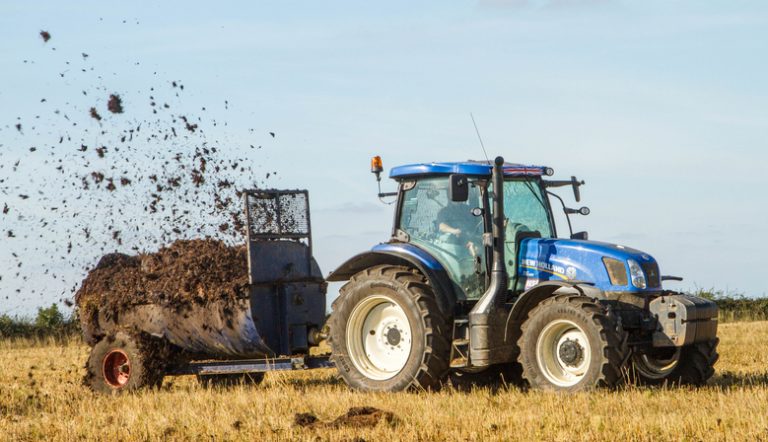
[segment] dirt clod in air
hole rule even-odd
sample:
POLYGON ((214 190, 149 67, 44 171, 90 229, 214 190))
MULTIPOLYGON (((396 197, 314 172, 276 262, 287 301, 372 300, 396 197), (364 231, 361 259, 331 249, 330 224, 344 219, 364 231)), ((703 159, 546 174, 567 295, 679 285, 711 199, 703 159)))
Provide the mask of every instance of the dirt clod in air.
POLYGON ((51 38, 51 34, 47 31, 43 30, 41 30, 39 34, 46 44, 51 38))
POLYGON ((197 124, 191 124, 185 116, 180 116, 180 118, 185 124, 186 129, 189 131, 194 133, 197 130, 198 126, 197 124))
POLYGON ((295 425, 306 428, 339 428, 343 427, 358 428, 367 428, 374 427, 380 422, 391 424, 395 422, 396 418, 393 413, 375 408, 375 407, 364 406, 362 407, 353 407, 348 410, 347 413, 330 422, 322 422, 314 415, 310 413, 299 413, 295 415, 294 420, 295 425))
POLYGON ((110 94, 107 106, 109 111, 113 113, 123 113, 122 100, 118 94, 110 94))
POLYGON ((97 111, 95 107, 91 107, 90 110, 90 116, 98 121, 100 121, 102 118, 98 112, 97 111))

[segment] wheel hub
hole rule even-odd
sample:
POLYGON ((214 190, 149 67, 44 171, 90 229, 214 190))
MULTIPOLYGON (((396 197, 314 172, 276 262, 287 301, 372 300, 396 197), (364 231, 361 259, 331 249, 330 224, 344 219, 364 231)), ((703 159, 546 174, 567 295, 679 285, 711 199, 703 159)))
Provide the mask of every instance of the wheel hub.
POLYGON ((579 383, 587 373, 591 358, 591 350, 587 336, 583 329, 574 322, 568 319, 557 319, 546 325, 538 337, 536 347, 536 355, 537 363, 543 374, 553 385, 560 387, 570 387, 579 383))
POLYGON ((398 346, 401 340, 401 334, 397 327, 395 326, 396 327, 389 328, 386 334, 386 338, 389 345, 392 346, 398 346))
POLYGON ((131 376, 131 366, 129 357, 123 350, 116 349, 109 352, 104 358, 102 370, 105 382, 112 387, 118 389, 124 387, 128 382, 131 376))
POLYGON ((559 346, 559 354, 560 360, 570 367, 576 367, 583 359, 584 348, 575 340, 567 339, 559 346))

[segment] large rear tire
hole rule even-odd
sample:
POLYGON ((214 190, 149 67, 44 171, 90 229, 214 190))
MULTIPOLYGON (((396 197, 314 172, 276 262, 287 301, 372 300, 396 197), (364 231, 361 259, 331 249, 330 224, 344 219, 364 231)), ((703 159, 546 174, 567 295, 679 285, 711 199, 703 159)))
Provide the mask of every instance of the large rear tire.
POLYGON ((402 266, 382 265, 365 270, 355 275, 341 290, 340 298, 334 303, 334 310, 330 320, 330 341, 332 349, 332 358, 342 378, 352 388, 363 391, 397 391, 439 388, 447 374, 450 351, 450 331, 445 318, 438 307, 433 290, 424 277, 412 269, 402 266))
POLYGON ((122 393, 147 388, 158 388, 162 384, 163 376, 162 361, 155 359, 151 340, 121 332, 115 334, 108 336, 98 342, 92 349, 86 366, 87 372, 84 382, 94 391, 102 393, 122 393))
POLYGON ((697 386, 704 385, 708 379, 714 375, 714 365, 720 357, 716 350, 720 339, 715 339, 679 348, 659 349, 653 349, 645 353, 633 352, 631 360, 632 366, 630 373, 631 379, 636 383, 642 385, 693 385, 697 386))
POLYGON ((591 299, 583 296, 564 294, 546 299, 530 311, 528 318, 522 325, 522 335, 518 342, 521 351, 519 360, 523 368, 523 377, 533 388, 562 391, 581 391, 599 387, 613 387, 623 380, 623 369, 628 357, 624 333, 608 315, 604 307, 591 299))

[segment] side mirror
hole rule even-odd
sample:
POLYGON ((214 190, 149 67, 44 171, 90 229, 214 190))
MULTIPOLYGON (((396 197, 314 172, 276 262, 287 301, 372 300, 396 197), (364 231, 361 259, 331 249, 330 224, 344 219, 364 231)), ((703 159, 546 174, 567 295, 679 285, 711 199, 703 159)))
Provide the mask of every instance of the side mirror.
POLYGON ((585 206, 582 207, 578 209, 567 208, 563 208, 566 214, 578 214, 583 215, 585 216, 590 214, 591 212, 589 208, 585 206))
POLYGON ((582 232, 577 232, 572 234, 571 237, 571 239, 580 240, 588 240, 588 232, 584 231, 580 231, 582 232))
POLYGON ((572 176, 571 179, 571 184, 573 189, 574 195, 576 202, 580 202, 580 191, 579 187, 585 184, 584 180, 580 181, 574 176, 572 176))
MULTIPOLYGON (((570 180, 544 180, 543 183, 545 187, 558 187, 571 186, 573 190, 574 196, 576 201, 579 202, 581 197, 580 192, 580 186, 585 184, 585 181, 579 180, 573 175, 570 180)), ((549 173, 547 170, 547 176, 549 173)))
POLYGON ((464 202, 468 201, 469 195, 469 188, 468 181, 466 175, 460 174, 453 174, 449 176, 450 185, 449 189, 450 197, 451 201, 456 202, 464 202))

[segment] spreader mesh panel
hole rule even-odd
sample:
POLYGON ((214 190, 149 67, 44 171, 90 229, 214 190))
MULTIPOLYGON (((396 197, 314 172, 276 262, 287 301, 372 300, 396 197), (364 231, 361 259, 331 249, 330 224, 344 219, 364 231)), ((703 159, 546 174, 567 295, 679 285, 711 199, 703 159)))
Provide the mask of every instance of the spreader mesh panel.
POLYGON ((310 223, 309 216, 308 195, 306 191, 254 191, 246 194, 246 201, 248 212, 248 225, 252 239, 263 238, 277 239, 282 238, 306 238, 310 236, 310 223))

